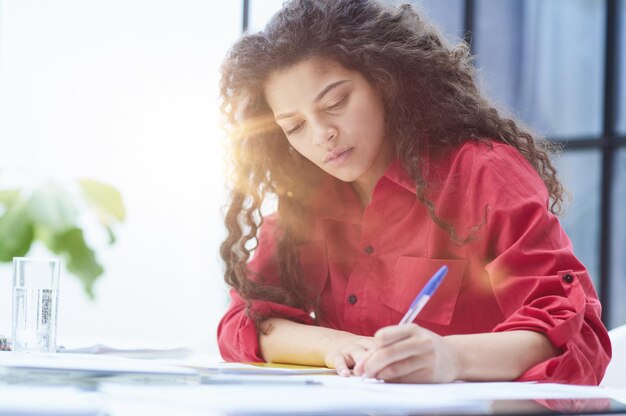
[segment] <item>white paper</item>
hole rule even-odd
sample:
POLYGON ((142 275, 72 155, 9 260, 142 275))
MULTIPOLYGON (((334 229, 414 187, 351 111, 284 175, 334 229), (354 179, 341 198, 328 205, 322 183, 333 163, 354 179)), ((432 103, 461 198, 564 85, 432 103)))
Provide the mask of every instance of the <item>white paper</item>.
POLYGON ((65 353, 94 354, 105 354, 136 358, 152 359, 157 358, 182 358, 192 355, 192 350, 187 346, 179 344, 149 343, 143 341, 119 339, 96 340, 88 338, 68 338, 59 342, 59 346, 56 352, 65 353))
POLYGON ((465 382, 457 382, 446 384, 396 384, 386 383, 374 386, 363 385, 363 389, 374 389, 378 391, 385 391, 396 396, 401 396, 413 394, 417 392, 439 400, 445 400, 448 396, 466 400, 474 399, 479 400, 517 400, 540 399, 567 399, 590 398, 606 398, 610 396, 603 387, 568 385, 564 384, 521 382, 481 382, 477 383, 465 382))
POLYGON ((277 386, 252 385, 224 386, 217 385, 203 386, 123 386, 112 384, 104 384, 101 389, 107 400, 113 402, 120 401, 146 401, 162 403, 163 406, 178 408, 182 411, 203 409, 208 411, 240 414, 253 413, 257 414, 324 413, 330 414, 351 413, 382 413, 387 414, 431 411, 440 413, 453 412, 471 413, 488 411, 488 402, 461 400, 449 397, 446 401, 438 401, 424 395, 415 395, 399 398, 385 392, 376 392, 350 388, 341 388, 337 386, 306 386, 298 384, 277 386))
POLYGON ((198 354, 182 359, 171 359, 159 360, 159 362, 174 365, 178 365, 193 368, 208 373, 212 373, 236 375, 297 375, 320 374, 336 374, 336 370, 323 367, 314 367, 273 364, 266 366, 247 363, 239 363, 225 362, 218 356, 203 355, 198 354))
POLYGON ((605 387, 605 392, 606 390, 607 395, 613 399, 625 405, 626 405, 626 389, 623 388, 605 387))
POLYGON ((197 371, 187 368, 168 365, 153 361, 116 357, 82 354, 28 353, 6 352, 0 352, 0 368, 9 371, 59 373, 87 375, 111 375, 134 374, 159 375, 194 376, 198 375, 197 371))

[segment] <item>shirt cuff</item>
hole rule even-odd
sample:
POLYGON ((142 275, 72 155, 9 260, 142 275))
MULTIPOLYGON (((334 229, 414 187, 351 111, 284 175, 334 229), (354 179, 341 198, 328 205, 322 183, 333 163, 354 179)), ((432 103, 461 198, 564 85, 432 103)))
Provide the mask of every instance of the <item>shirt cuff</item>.
POLYGON ((229 310, 222 320, 218 329, 218 342, 221 354, 226 361, 239 362, 264 362, 260 349, 258 328, 256 322, 272 317, 277 317, 305 324, 313 325, 315 323, 312 317, 301 309, 266 301, 252 301, 248 313, 241 299, 234 295, 233 299, 237 305, 229 310))

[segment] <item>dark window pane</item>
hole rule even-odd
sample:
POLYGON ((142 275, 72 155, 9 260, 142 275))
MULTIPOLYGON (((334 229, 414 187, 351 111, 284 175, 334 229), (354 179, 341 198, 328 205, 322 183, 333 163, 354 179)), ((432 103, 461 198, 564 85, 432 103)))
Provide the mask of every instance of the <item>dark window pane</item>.
POLYGON ((571 203, 568 207, 565 216, 561 218, 561 223, 572 241, 575 254, 586 266, 598 291, 599 291, 599 215, 601 187, 601 166, 602 160, 600 151, 581 151, 567 152, 555 159, 560 178, 572 197, 571 203))
POLYGON ((620 97, 618 107, 618 130, 622 135, 626 134, 626 76, 623 75, 626 73, 626 0, 621 0, 619 4, 620 10, 620 19, 619 24, 620 28, 619 45, 619 66, 618 85, 620 89, 620 97))
POLYGON ((616 153, 615 167, 616 165, 613 190, 612 221, 611 227, 612 233, 612 251, 611 256, 612 260, 610 281, 611 279, 611 289, 610 293, 611 301, 611 309, 609 312, 611 326, 615 327, 626 323, 626 303, 623 296, 626 295, 626 217, 625 213, 626 201, 626 149, 622 148, 616 153))
POLYGON ((596 136, 601 134, 604 53, 605 5, 604 0, 476 0, 476 32, 474 38, 477 66, 481 71, 483 87, 487 94, 495 99, 536 130, 547 136, 572 139, 583 136, 596 136))

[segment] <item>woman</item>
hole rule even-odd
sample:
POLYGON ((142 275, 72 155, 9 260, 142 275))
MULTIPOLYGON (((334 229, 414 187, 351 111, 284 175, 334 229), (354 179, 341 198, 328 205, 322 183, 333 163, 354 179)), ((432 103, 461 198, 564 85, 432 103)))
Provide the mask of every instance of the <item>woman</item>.
POLYGON ((245 36, 234 45, 224 63, 221 86, 223 105, 232 142, 233 190, 226 217, 228 235, 220 250, 226 265, 225 281, 231 286, 232 303, 219 325, 218 341, 224 359, 236 361, 268 361, 329 366, 345 377, 353 373, 396 382, 448 382, 456 380, 531 380, 598 385, 610 358, 610 342, 600 318, 601 308, 586 269, 573 254, 572 246, 557 219, 564 193, 548 154, 547 143, 500 114, 477 90, 467 46, 450 47, 427 21, 407 5, 392 10, 368 0, 296 0, 287 2, 262 32, 245 36), (397 325, 411 302, 430 276, 445 263, 450 271, 434 296, 411 325, 397 325), (278 199, 277 212, 266 216, 267 201, 278 199))

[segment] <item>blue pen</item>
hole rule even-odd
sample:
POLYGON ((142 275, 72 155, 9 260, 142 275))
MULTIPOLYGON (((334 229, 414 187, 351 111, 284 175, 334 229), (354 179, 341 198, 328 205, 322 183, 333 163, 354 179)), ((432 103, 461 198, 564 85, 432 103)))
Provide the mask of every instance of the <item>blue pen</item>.
POLYGON ((412 302, 407 312, 398 324, 407 324, 412 323, 419 313, 427 303, 439 286, 448 271, 448 267, 444 265, 434 274, 412 302))
MULTIPOLYGON (((427 303, 441 283, 448 271, 448 267, 444 265, 432 276, 413 301, 410 306, 407 312, 399 323, 399 325, 412 323, 419 313, 427 303)), ((361 383, 368 379, 364 373, 361 377, 361 383)), ((372 379, 370 380, 376 381, 376 379, 372 379)))

